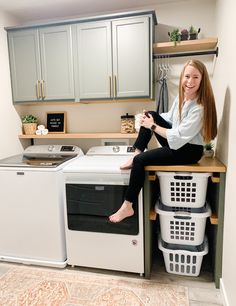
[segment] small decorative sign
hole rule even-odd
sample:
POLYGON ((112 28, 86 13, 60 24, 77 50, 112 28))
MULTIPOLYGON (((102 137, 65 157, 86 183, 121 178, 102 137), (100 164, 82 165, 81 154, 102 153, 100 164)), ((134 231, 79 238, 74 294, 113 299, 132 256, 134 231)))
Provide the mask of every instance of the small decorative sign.
POLYGON ((47 115, 47 128, 49 133, 66 133, 66 112, 48 112, 47 115))

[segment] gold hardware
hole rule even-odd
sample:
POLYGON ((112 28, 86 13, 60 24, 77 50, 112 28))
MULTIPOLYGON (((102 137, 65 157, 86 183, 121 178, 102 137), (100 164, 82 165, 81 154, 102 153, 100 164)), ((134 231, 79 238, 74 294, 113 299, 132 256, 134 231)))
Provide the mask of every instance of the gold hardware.
POLYGON ((40 93, 40 80, 37 80, 36 89, 37 100, 38 99, 40 99, 41 98, 40 93))
POLYGON ((114 80, 114 96, 117 97, 117 79, 115 75, 114 80))
POLYGON ((43 79, 41 82, 41 87, 42 99, 46 98, 45 97, 44 86, 45 82, 43 79))
POLYGON ((111 86, 112 88, 111 80, 111 76, 109 76, 109 86, 110 98, 112 95, 112 89, 111 86))

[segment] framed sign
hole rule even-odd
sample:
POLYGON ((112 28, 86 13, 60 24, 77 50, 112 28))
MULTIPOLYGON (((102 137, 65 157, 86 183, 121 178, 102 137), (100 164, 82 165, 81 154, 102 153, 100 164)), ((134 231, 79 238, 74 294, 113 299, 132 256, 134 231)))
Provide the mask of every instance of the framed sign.
POLYGON ((47 115, 47 128, 49 133, 66 133, 66 112, 48 112, 47 115))

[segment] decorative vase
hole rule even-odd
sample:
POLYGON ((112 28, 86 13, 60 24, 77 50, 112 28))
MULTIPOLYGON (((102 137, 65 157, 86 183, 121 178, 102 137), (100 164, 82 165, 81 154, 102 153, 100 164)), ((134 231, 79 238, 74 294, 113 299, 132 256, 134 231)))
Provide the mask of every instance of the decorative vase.
POLYGON ((212 158, 214 155, 214 150, 205 150, 204 153, 205 157, 207 157, 212 158))
POLYGON ((198 35, 198 33, 193 33, 189 34, 189 40, 196 40, 198 35))
POLYGON ((35 134, 37 127, 37 123, 23 123, 23 133, 27 135, 31 135, 35 134))
POLYGON ((181 41, 188 40, 188 34, 181 34, 181 41))

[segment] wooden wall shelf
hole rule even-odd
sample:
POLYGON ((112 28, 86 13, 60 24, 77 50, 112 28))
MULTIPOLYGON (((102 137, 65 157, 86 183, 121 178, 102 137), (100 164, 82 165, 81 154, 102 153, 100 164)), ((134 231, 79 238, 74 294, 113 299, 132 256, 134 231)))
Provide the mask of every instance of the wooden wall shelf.
POLYGON ((104 138, 119 139, 134 139, 136 138, 138 134, 136 133, 125 134, 123 133, 50 133, 46 135, 24 135, 24 134, 17 136, 21 139, 100 139, 104 138))
POLYGON ((203 39, 191 40, 181 41, 175 45, 174 46, 174 42, 168 42, 154 43, 153 46, 153 53, 157 55, 162 54, 168 53, 185 52, 201 51, 206 50, 211 50, 216 48, 217 47, 218 39, 216 38, 205 38, 203 39))

